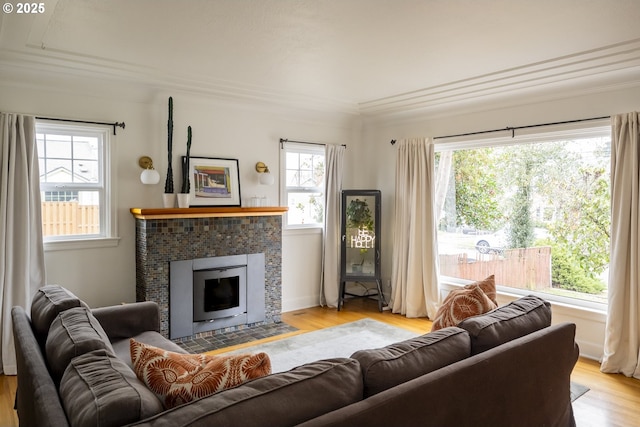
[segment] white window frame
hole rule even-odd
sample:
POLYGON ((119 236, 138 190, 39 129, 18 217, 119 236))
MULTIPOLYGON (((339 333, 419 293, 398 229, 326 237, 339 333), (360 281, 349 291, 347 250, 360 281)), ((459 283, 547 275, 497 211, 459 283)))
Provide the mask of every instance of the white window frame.
MULTIPOLYGON (((112 128, 108 126, 80 124, 69 122, 54 122, 41 119, 36 119, 36 134, 57 134, 79 136, 98 136, 101 140, 101 150, 99 162, 101 181, 97 184, 74 183, 60 187, 60 185, 41 185, 41 191, 72 190, 80 191, 85 190, 98 190, 100 197, 100 232, 96 234, 53 236, 43 237, 45 251, 82 249, 106 247, 114 247, 118 245, 119 239, 117 235, 117 215, 115 183, 114 159, 114 135, 112 135, 112 128)), ((41 176, 45 171, 41 170, 41 176)))
MULTIPOLYGON (((280 198, 283 204, 288 206, 289 192, 296 192, 319 193, 323 195, 323 206, 325 190, 324 183, 322 187, 288 187, 286 181, 287 177, 286 170, 287 170, 286 159, 287 153, 297 153, 321 155, 325 157, 325 174, 326 172, 326 157, 325 146, 321 144, 300 143, 288 142, 282 142, 280 153, 280 198)), ((288 224, 288 211, 283 217, 283 228, 289 230, 311 231, 315 230, 320 231, 324 228, 324 223, 300 224, 288 224)))
MULTIPOLYGON (((595 137, 611 136, 611 124, 609 119, 596 120, 566 124, 551 125, 541 128, 527 128, 519 130, 516 135, 500 136, 490 136, 474 135, 446 138, 441 141, 436 140, 434 147, 435 152, 454 150, 482 148, 486 147, 524 144, 534 142, 549 142, 564 139, 581 139, 595 137)), ((532 294, 536 295, 559 306, 574 307, 596 313, 606 313, 608 304, 533 291, 497 285, 497 293, 509 297, 520 297, 532 294)), ((446 292, 473 282, 474 281, 447 276, 439 276, 440 292, 446 292)))

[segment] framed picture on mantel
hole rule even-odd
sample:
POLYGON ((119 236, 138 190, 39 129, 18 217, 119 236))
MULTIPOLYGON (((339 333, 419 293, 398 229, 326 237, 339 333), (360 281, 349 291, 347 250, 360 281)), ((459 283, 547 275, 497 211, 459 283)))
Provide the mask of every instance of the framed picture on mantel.
MULTIPOLYGON (((190 199, 190 207, 223 207, 240 206, 241 202, 238 160, 232 159, 189 156, 190 199)), ((186 162, 186 158, 184 155, 182 164, 184 169, 186 162)))

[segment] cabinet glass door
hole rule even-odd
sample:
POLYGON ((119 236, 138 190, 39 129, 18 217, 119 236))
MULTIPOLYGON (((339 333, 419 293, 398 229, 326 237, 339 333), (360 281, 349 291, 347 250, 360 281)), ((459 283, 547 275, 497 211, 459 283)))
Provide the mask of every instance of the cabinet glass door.
POLYGON ((376 236, 378 228, 376 211, 377 205, 376 194, 346 194, 344 200, 344 237, 345 241, 343 247, 345 251, 344 272, 347 277, 373 278, 377 277, 377 247, 376 236))

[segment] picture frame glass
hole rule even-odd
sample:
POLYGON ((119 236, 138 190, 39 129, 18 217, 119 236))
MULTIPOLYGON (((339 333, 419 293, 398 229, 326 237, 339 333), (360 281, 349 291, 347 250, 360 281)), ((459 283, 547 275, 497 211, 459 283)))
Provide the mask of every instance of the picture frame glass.
MULTIPOLYGON (((241 205, 239 172, 238 159, 232 159, 190 156, 189 161, 190 197, 190 207, 229 207, 241 205)), ((183 157, 183 167, 185 167, 186 157, 183 157)))

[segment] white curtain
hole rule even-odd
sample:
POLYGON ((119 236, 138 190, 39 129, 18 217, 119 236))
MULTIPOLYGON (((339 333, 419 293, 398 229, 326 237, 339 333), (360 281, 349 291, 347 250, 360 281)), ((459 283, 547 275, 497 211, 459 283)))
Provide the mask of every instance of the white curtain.
POLYGON ((612 116, 611 177, 611 213, 612 217, 610 267, 608 291, 608 311, 603 361, 601 367, 601 372, 612 373, 621 373, 630 377, 640 378, 640 245, 639 241, 640 225, 640 145, 639 112, 612 116))
POLYGON ((322 260, 320 303, 323 306, 337 307, 339 299, 340 267, 340 244, 341 196, 345 145, 326 145, 325 154, 325 203, 322 260))
POLYGON ((2 243, 0 247, 0 321, 2 372, 11 375, 16 374, 16 363, 10 310, 14 306, 19 305, 29 310, 32 294, 45 282, 39 182, 39 171, 35 135, 35 117, 8 113, 0 113, 0 232, 2 243))
POLYGON ((438 298, 437 232, 434 208, 435 179, 434 146, 430 139, 410 139, 397 142, 395 198, 393 233, 392 286, 391 308, 393 312, 402 314, 408 317, 425 317, 434 318, 437 310, 438 298))

